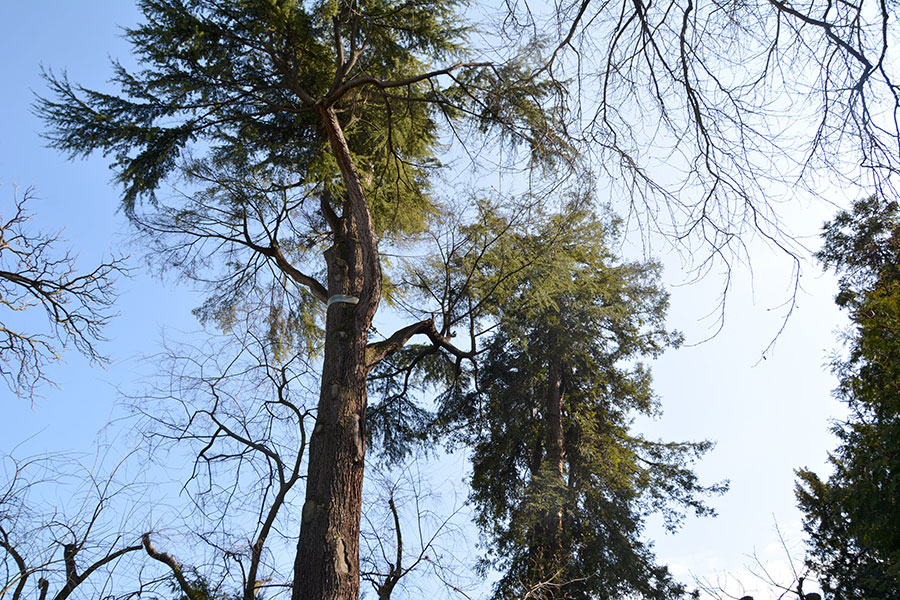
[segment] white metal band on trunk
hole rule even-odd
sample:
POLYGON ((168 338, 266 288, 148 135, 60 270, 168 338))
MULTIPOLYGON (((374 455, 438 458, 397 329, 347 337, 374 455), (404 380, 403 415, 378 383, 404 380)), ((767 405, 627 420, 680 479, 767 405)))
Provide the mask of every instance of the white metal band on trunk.
POLYGON ((347 295, 339 294, 330 297, 327 301, 327 305, 326 308, 330 307, 332 304, 337 303, 357 304, 359 302, 359 298, 353 296, 347 295))

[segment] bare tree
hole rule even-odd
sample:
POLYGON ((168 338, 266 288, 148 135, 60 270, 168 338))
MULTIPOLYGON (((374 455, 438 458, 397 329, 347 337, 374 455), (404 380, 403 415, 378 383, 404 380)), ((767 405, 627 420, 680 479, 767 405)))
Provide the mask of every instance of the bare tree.
POLYGON ((265 590, 267 597, 290 592, 292 563, 290 557, 298 539, 292 525, 303 517, 299 509, 309 433, 314 414, 315 384, 302 353, 283 352, 284 339, 269 329, 268 314, 250 310, 242 314, 256 322, 233 323, 235 333, 209 336, 201 346, 170 342, 158 358, 164 378, 155 382, 149 391, 131 400, 139 418, 137 427, 146 440, 150 460, 161 468, 173 463, 187 465, 185 470, 169 469, 189 501, 172 527, 177 536, 170 551, 150 555, 157 560, 178 567, 182 575, 175 574, 178 587, 191 599, 197 580, 213 589, 230 590, 238 597, 253 600, 265 590))
POLYGON ((362 580, 369 584, 379 600, 429 597, 470 598, 476 583, 465 560, 471 555, 472 545, 465 535, 460 517, 464 517, 464 504, 457 502, 450 502, 431 487, 427 477, 420 472, 418 460, 411 460, 392 468, 382 465, 370 470, 364 495, 360 559, 362 580))
POLYGON ((99 598, 168 597, 172 590, 180 590, 191 600, 213 600, 204 586, 205 580, 195 569, 185 567, 171 554, 157 549, 154 542, 168 543, 166 535, 151 528, 156 484, 142 483, 140 475, 128 475, 136 454, 133 450, 107 470, 104 456, 100 453, 89 466, 70 456, 48 455, 21 460, 6 455, 2 462, 4 479, 0 493, 0 598, 51 600, 64 600, 68 598, 99 598))
MULTIPOLYGON (((64 456, 49 456, 20 460, 7 456, 2 460, 5 478, 0 498, 0 596, 18 600, 26 597, 59 600, 75 595, 85 597, 113 596, 124 588, 119 582, 135 576, 140 570, 134 559, 142 548, 140 535, 133 533, 130 521, 135 507, 135 484, 120 480, 121 461, 105 478, 97 474, 98 463, 89 468, 64 456), (60 505, 51 504, 50 498, 62 501, 60 505)), ((127 582, 126 587, 136 585, 135 581, 127 582)))
MULTIPOLYGON (((541 47, 540 71, 571 84, 565 105, 571 116, 569 133, 585 142, 583 147, 611 192, 611 198, 650 244, 663 238, 683 251, 685 263, 698 276, 722 273, 728 289, 735 264, 751 264, 751 244, 762 241, 782 253, 793 266, 793 296, 799 288, 799 270, 807 251, 784 221, 785 205, 834 199, 841 189, 896 199, 900 151, 900 87, 891 48, 897 44, 898 5, 874 0, 835 3, 830 0, 619 1, 561 0, 550 3, 507 0, 501 21, 502 41, 527 48, 541 47)), ((783 309, 788 315, 794 304, 789 301, 783 309)), ((724 318, 724 295, 718 318, 724 318)))
POLYGON ((78 271, 75 256, 70 250, 61 247, 60 234, 48 234, 33 229, 30 224, 33 217, 27 206, 34 198, 33 190, 29 188, 20 197, 14 192, 12 206, 0 213, 0 330, 0 375, 15 394, 24 398, 34 398, 37 388, 44 383, 51 383, 46 373, 47 364, 60 360, 64 349, 72 345, 93 363, 105 363, 108 359, 98 350, 97 343, 103 340, 102 332, 112 316, 112 307, 116 297, 113 285, 113 276, 126 272, 124 258, 114 258, 103 262, 90 271, 78 271), (27 312, 36 307, 43 307, 48 324, 44 331, 33 331, 17 313, 27 312))
POLYGON ((821 600, 821 595, 815 592, 806 592, 804 586, 810 574, 805 558, 799 561, 794 558, 795 554, 785 538, 776 521, 775 529, 789 574, 775 572, 774 568, 755 552, 749 556, 752 562, 746 567, 746 572, 739 575, 732 573, 721 573, 713 578, 705 577, 701 578, 695 577, 697 588, 693 595, 696 598, 704 597, 714 600, 754 600, 753 596, 747 596, 749 581, 753 581, 763 586, 773 597, 779 600, 793 598, 800 600, 821 600))

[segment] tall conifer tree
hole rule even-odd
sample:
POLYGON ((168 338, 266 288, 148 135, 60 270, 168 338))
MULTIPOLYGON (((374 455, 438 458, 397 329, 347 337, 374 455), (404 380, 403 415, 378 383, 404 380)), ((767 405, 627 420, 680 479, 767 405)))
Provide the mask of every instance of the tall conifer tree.
POLYGON ((400 241, 425 229, 427 218, 439 210, 430 184, 437 168, 441 122, 451 122, 456 135, 485 135, 528 147, 530 164, 547 166, 568 150, 558 127, 540 108, 554 85, 534 83, 514 64, 499 66, 473 61, 465 51, 465 30, 458 2, 442 0, 399 2, 395 0, 140 0, 145 22, 125 33, 142 67, 136 72, 114 65, 120 96, 74 86, 64 77, 49 77, 55 97, 41 101, 38 108, 49 123, 51 144, 76 157, 99 151, 112 156, 116 180, 122 185, 125 212, 164 248, 164 260, 203 280, 209 263, 223 266, 199 315, 230 329, 237 311, 259 309, 247 296, 276 298, 266 312, 274 336, 305 341, 299 347, 323 347, 320 397, 309 449, 306 495, 295 565, 293 599, 346 600, 358 597, 360 502, 366 441, 366 379, 371 369, 417 334, 427 335, 435 347, 464 356, 448 342, 450 324, 423 319, 376 343, 370 340, 372 322, 382 298, 384 276, 379 240, 400 241), (157 193, 165 182, 176 182, 185 193, 177 206, 166 206, 157 193))
POLYGON ((493 293, 490 310, 496 329, 479 364, 478 389, 465 397, 449 396, 441 408, 444 422, 473 453, 472 497, 488 551, 484 566, 500 568, 503 576, 494 590, 496 599, 676 598, 684 591, 654 558, 650 545, 640 538, 645 516, 659 511, 674 528, 685 509, 710 514, 700 497, 725 489, 720 485, 705 487, 699 483, 690 463, 711 446, 707 443, 673 443, 648 440, 630 429, 635 415, 655 415, 660 405, 652 390, 650 372, 641 362, 679 344, 681 337, 663 326, 668 295, 658 286, 658 264, 619 261, 608 246, 616 240, 616 223, 603 224, 584 210, 573 208, 547 219, 545 227, 512 241, 485 262, 496 266, 532 249, 534 258, 493 293))
POLYGON ((801 510, 805 513, 805 530, 809 536, 809 566, 817 573, 827 596, 850 600, 900 599, 900 426, 900 210, 896 203, 872 197, 856 202, 850 211, 843 211, 824 227, 824 246, 817 255, 824 265, 841 274, 836 303, 847 310, 852 322, 849 334, 848 354, 833 361, 833 369, 840 379, 834 395, 848 406, 850 416, 832 426, 840 445, 829 457, 834 472, 825 481, 808 469, 800 470, 796 493, 801 510))

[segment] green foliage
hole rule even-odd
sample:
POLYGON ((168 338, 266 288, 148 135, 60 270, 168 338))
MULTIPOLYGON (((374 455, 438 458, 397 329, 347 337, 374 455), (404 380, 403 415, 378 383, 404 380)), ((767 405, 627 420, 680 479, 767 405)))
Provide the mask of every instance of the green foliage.
POLYGON ((897 476, 900 465, 900 273, 900 215, 896 205, 873 197, 855 203, 850 212, 842 212, 825 226, 823 248, 818 255, 823 264, 841 274, 837 303, 849 311, 852 323, 847 357, 835 360, 832 367, 841 379, 834 395, 847 404, 851 414, 845 422, 836 423, 833 428, 840 445, 829 457, 834 471, 825 482, 810 470, 801 470, 796 491, 799 504, 805 515, 805 529, 809 536, 810 566, 818 573, 826 594, 843 599, 900 599, 900 480, 897 476))
MULTIPOLYGON (((650 457, 655 446, 635 436, 620 448, 593 426, 600 415, 625 438, 623 415, 633 409, 649 412, 655 405, 645 370, 627 362, 677 341, 655 323, 666 302, 641 266, 613 264, 608 250, 591 242, 604 231, 583 212, 556 217, 534 208, 535 222, 547 227, 536 233, 486 201, 463 206, 459 214, 450 214, 439 202, 452 193, 437 193, 444 144, 465 140, 504 150, 503 160, 544 175, 574 165, 578 158, 552 109, 564 89, 550 78, 534 79, 527 57, 503 65, 471 61, 460 2, 449 0, 139 0, 144 22, 125 33, 141 66, 136 72, 115 64, 116 95, 72 85, 65 75, 47 74, 52 93, 36 106, 50 126, 50 144, 74 157, 99 152, 112 158, 116 180, 122 185, 124 211, 150 239, 160 263, 206 285, 210 296, 195 312, 201 320, 231 331, 252 322, 246 331, 269 338, 273 363, 318 352, 323 336, 323 250, 360 232, 350 226, 365 211, 349 196, 358 176, 378 241, 401 247, 451 231, 467 251, 429 257, 425 262, 436 273, 448 275, 441 293, 439 335, 448 340, 463 321, 512 325, 496 330, 493 344, 537 345, 529 338, 544 330, 558 331, 572 373, 605 369, 603 378, 584 382, 584 397, 596 392, 616 395, 618 406, 572 409, 569 427, 597 442, 571 470, 579 477, 603 465, 612 480, 627 479, 637 455, 650 457), (569 310, 571 321, 538 318, 569 310), (156 195, 167 184, 176 190, 170 199, 156 195), (445 231, 431 229, 459 216, 445 231), (548 253, 559 240, 564 249, 548 253), (550 281, 558 291, 544 294, 550 281)), ((400 457, 434 420, 433 412, 410 401, 409 390, 441 390, 437 408, 445 426, 469 427, 470 414, 453 414, 473 392, 459 362, 432 348, 409 346, 378 365, 372 383, 381 399, 369 409, 367 429, 392 458, 400 457)), ((588 526, 583 531, 630 540, 640 521, 627 501, 621 523, 588 526)), ((391 299, 425 295, 419 280, 387 279, 391 299)), ((648 476, 639 495, 652 503, 654 491, 667 492, 648 476)), ((675 469, 673 489, 687 488, 688 477, 675 469)), ((540 385, 537 365, 524 385, 540 385)), ((367 240, 367 258, 383 259, 367 240)), ((427 310, 416 306, 408 311, 420 318, 427 310)), ((599 491, 597 505, 612 501, 599 491)), ((597 558, 584 551, 583 566, 597 558)))
POLYGON ((676 528, 685 508, 704 515, 712 512, 696 498, 723 488, 701 486, 689 465, 710 444, 652 442, 630 431, 634 414, 652 415, 659 409, 648 371, 639 361, 680 343, 680 335, 666 330, 663 321, 668 299, 657 283, 659 266, 651 263, 624 263, 617 260, 606 244, 616 238, 615 223, 604 223, 575 206, 547 218, 541 231, 498 245, 483 261, 480 273, 489 281, 496 266, 514 261, 513 255, 534 257, 494 288, 489 312, 497 327, 478 365, 477 388, 459 402, 445 401, 439 410, 444 428, 457 431, 457 440, 473 449, 472 501, 489 550, 484 566, 495 566, 504 573, 495 590, 495 598, 565 598, 678 597, 683 591, 663 567, 656 564, 649 546, 639 539, 645 514, 661 510, 670 526, 676 528), (547 401, 549 374, 555 366, 561 370, 563 463, 561 474, 549 456, 547 401), (545 524, 551 515, 560 515, 562 527, 556 539, 545 524))
MULTIPOLYGON (((115 156, 116 178, 125 187, 124 204, 130 213, 140 197, 152 197, 164 179, 177 170, 192 147, 205 148, 204 163, 217 172, 225 168, 268 178, 323 186, 339 199, 342 185, 332 156, 319 133, 316 113, 309 101, 325 98, 334 84, 360 77, 395 80, 422 74, 434 61, 456 53, 462 41, 456 2, 434 1, 401 4, 393 1, 327 2, 312 8, 297 1, 144 0, 139 3, 146 21, 125 33, 144 69, 134 74, 117 64, 114 81, 123 90, 120 97, 72 86, 66 77, 47 76, 56 100, 42 99, 37 107, 51 125, 50 143, 76 157, 98 151, 115 156), (332 18, 342 25, 348 51, 363 49, 347 75, 337 77, 332 18)), ((338 99, 344 130, 364 179, 373 190, 393 188, 370 199, 382 230, 398 230, 423 223, 418 213, 427 206, 427 169, 433 166, 437 127, 433 106, 403 99, 427 93, 426 84, 409 85, 398 98, 374 86, 360 86, 338 99)))
POLYGON ((529 79, 526 64, 491 65, 468 62, 467 26, 460 13, 463 1, 329 0, 314 2, 279 0, 139 0, 144 22, 125 32, 141 68, 137 71, 114 64, 116 95, 71 84, 66 75, 46 74, 51 93, 35 107, 49 125, 47 136, 53 146, 75 157, 100 152, 111 157, 116 180, 123 186, 123 209, 152 241, 163 268, 174 268, 207 286, 210 298, 198 311, 199 317, 228 331, 249 314, 273 315, 272 331, 285 331, 307 349, 318 347, 322 321, 305 289, 276 298, 286 282, 266 277, 265 260, 246 240, 266 247, 275 238, 289 263, 322 281, 322 251, 334 242, 319 206, 324 203, 341 217, 346 185, 319 120, 316 106, 328 106, 337 114, 380 239, 402 247, 430 226, 440 209, 432 182, 442 166, 438 157, 446 137, 472 133, 490 138, 490 144, 529 145, 533 163, 547 168, 574 160, 555 118, 545 107, 560 92, 557 84, 529 79), (165 184, 174 184, 178 192, 164 200, 156 195, 165 184), (270 312, 265 303, 275 298, 284 302, 270 312), (291 332, 283 324, 300 320, 291 332))
MULTIPOLYGON (((192 579, 187 582, 191 590, 190 594, 185 593, 177 581, 173 579, 170 584, 172 591, 176 594, 173 600, 241 600, 244 595, 238 592, 230 594, 222 591, 216 586, 206 577, 195 572, 192 572, 192 579)), ((263 600, 263 595, 258 593, 255 597, 256 600, 263 600)))
POLYGON ((823 247, 816 255, 825 268, 834 270, 841 275, 836 303, 840 306, 854 309, 856 305, 869 290, 879 286, 879 282, 888 282, 900 279, 900 228, 896 227, 900 219, 900 210, 896 202, 887 202, 876 195, 854 203, 850 211, 842 211, 830 222, 825 225, 823 235, 823 247))

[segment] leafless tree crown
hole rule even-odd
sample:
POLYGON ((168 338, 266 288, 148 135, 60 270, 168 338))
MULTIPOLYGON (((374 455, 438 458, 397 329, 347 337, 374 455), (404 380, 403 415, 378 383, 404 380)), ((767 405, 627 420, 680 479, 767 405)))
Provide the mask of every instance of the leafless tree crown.
POLYGON ((61 247, 60 235, 40 232, 31 227, 32 215, 27 206, 34 198, 33 190, 28 188, 21 197, 14 194, 12 205, 0 212, 0 375, 15 394, 24 398, 33 398, 40 384, 51 383, 46 370, 49 364, 60 360, 65 347, 73 346, 93 363, 105 363, 109 359, 98 349, 98 343, 103 341, 103 330, 113 315, 113 304, 116 298, 113 282, 114 276, 126 272, 124 258, 112 258, 87 271, 79 271, 76 267, 76 256, 69 250, 61 247), (46 326, 35 330, 30 327, 30 312, 41 307, 46 314, 46 326))

